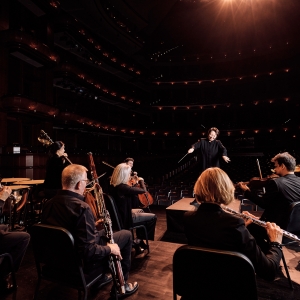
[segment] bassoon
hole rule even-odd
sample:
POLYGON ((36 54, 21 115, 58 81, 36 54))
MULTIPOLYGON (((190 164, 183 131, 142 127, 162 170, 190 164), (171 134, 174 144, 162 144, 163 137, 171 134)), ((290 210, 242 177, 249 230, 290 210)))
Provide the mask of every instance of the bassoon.
MULTIPOLYGON (((96 200, 96 204, 99 216, 103 221, 103 225, 106 236, 111 244, 114 244, 112 224, 109 212, 106 208, 102 189, 99 182, 92 154, 91 152, 88 153, 89 159, 89 163, 91 172, 94 182, 94 195, 96 200)), ((120 260, 118 256, 114 255, 110 255, 110 260, 109 260, 112 271, 113 269, 113 274, 116 284, 117 282, 117 287, 119 294, 125 294, 125 282, 122 269, 120 260)))

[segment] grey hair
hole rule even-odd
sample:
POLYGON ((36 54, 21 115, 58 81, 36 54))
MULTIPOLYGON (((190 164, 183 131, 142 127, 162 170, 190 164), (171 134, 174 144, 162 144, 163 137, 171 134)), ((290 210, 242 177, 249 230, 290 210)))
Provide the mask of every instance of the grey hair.
POLYGON ((62 184, 63 188, 69 188, 73 189, 79 181, 83 179, 84 177, 85 172, 88 171, 87 168, 81 165, 76 164, 73 164, 69 165, 63 170, 62 175, 62 184))
POLYGON ((122 183, 126 184, 129 180, 131 172, 131 167, 125 163, 120 163, 122 164, 117 165, 114 170, 110 181, 110 184, 114 186, 114 187, 122 183))

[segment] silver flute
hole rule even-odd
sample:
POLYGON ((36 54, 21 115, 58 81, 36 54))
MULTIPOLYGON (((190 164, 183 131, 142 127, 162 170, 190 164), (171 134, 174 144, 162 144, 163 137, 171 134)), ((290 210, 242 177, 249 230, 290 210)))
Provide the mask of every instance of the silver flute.
MULTIPOLYGON (((266 222, 259 220, 256 219, 248 215, 241 213, 238 212, 234 210, 223 205, 222 204, 222 209, 238 216, 246 220, 251 220, 256 224, 263 227, 266 227, 266 222)), ((296 235, 281 229, 284 236, 290 239, 300 242, 300 238, 296 235)))

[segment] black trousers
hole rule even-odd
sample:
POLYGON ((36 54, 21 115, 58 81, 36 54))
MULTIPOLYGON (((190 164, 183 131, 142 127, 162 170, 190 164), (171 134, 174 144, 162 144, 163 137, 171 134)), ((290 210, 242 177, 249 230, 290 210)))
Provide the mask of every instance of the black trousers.
MULTIPOLYGON (((9 253, 12 257, 15 271, 18 271, 19 268, 24 256, 30 240, 30 236, 28 233, 24 232, 8 232, 7 229, 7 225, 0 225, 0 254, 9 253)), ((5 265, 1 267, 0 275, 3 276, 8 274, 9 272, 8 266, 5 265)))
MULTIPOLYGON (((122 231, 115 232, 113 235, 114 242, 119 246, 121 252, 122 258, 121 263, 123 274, 125 281, 127 281, 129 277, 129 273, 131 264, 131 260, 132 240, 132 235, 130 231, 126 230, 120 230, 122 231)), ((99 231, 98 239, 96 242, 100 245, 104 246, 106 245, 108 241, 105 234, 104 230, 100 230, 102 231, 99 231)), ((109 265, 101 260, 99 261, 94 261, 95 266, 100 264, 103 265, 103 269, 109 265)))

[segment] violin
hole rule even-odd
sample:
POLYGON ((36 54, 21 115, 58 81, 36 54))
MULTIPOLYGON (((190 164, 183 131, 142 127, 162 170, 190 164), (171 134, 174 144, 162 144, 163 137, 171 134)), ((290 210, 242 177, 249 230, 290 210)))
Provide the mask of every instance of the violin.
POLYGON ((249 189, 257 190, 255 189, 261 189, 265 187, 271 179, 278 178, 279 176, 275 174, 271 174, 265 178, 255 177, 251 178, 248 182, 241 182, 241 183, 246 185, 250 188, 249 189))
MULTIPOLYGON (((251 178, 248 182, 240 182, 240 183, 236 185, 236 187, 240 187, 240 184, 242 184, 246 185, 251 189, 255 190, 262 189, 264 190, 265 186, 268 184, 269 180, 273 179, 274 178, 278 178, 279 176, 274 173, 264 178, 262 176, 261 170, 258 158, 257 160, 256 160, 260 176, 261 177, 255 177, 251 178)), ((274 170, 270 170, 273 172, 274 172, 274 170)))

